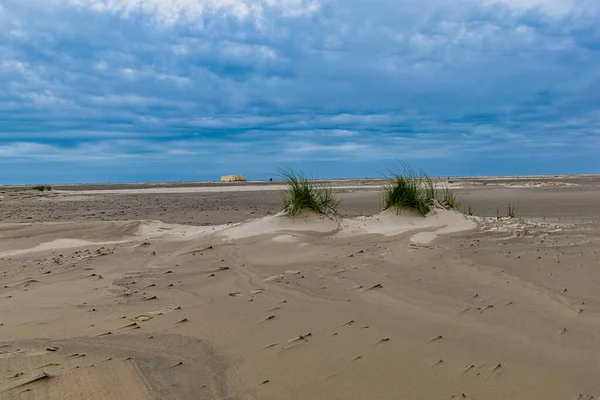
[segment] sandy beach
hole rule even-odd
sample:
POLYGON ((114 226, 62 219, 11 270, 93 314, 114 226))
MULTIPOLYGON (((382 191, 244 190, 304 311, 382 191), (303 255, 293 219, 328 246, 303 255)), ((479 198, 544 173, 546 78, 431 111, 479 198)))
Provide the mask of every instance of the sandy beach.
POLYGON ((473 209, 472 217, 441 209, 426 218, 411 214, 380 213, 379 180, 331 181, 342 202, 337 220, 308 214, 292 218, 281 214, 279 182, 94 185, 55 185, 52 191, 40 193, 18 187, 0 187, 0 399, 183 399, 324 399, 448 399, 591 400, 600 395, 600 176, 564 176, 544 177, 452 178, 444 181, 473 209), (508 203, 516 207, 515 218, 507 217, 508 203))

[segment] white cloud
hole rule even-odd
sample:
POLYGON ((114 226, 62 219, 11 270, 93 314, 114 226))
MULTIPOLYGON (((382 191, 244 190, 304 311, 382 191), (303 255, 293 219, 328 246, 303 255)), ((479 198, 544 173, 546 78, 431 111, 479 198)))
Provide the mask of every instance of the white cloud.
POLYGON ((46 154, 50 153, 54 150, 53 146, 43 144, 28 142, 15 142, 7 144, 4 145, 0 144, 0 155, 3 157, 20 157, 25 154, 29 155, 46 154))
POLYGON ((339 153, 356 153, 369 148, 369 146, 365 144, 353 143, 352 142, 335 144, 327 145, 310 142, 297 142, 295 143, 290 143, 288 150, 289 153, 317 153, 324 152, 336 155, 339 153))
POLYGON ((97 70, 103 71, 108 69, 108 64, 104 61, 100 61, 93 64, 93 68, 97 70))
POLYGON ((273 10, 285 17, 296 17, 316 12, 320 7, 320 3, 316 0, 68 0, 70 4, 82 8, 86 8, 98 12, 114 13, 126 17, 134 13, 141 13, 153 16, 158 21, 167 25, 172 25, 181 21, 202 25, 201 19, 207 15, 223 15, 242 20, 250 19, 260 24, 266 10, 273 10))
POLYGON ((562 16, 574 12, 579 5, 576 1, 572 0, 484 0, 485 3, 492 4, 503 4, 508 6, 517 11, 525 11, 533 9, 539 9, 553 16, 562 16))
POLYGON ((62 98, 56 95, 50 90, 45 90, 38 92, 25 92, 21 94, 21 98, 28 100, 33 104, 39 107, 44 108, 63 106, 70 105, 74 105, 73 101, 62 98))
POLYGON ((123 76, 127 79, 133 80, 134 78, 135 80, 138 75, 137 71, 131 68, 121 68, 120 71, 123 76))
POLYGON ((277 54, 273 49, 263 45, 254 45, 242 43, 230 42, 222 42, 219 47, 218 51, 226 57, 226 58, 235 60, 238 59, 258 58, 263 59, 277 59, 277 54))
POLYGON ((360 132, 351 130, 343 129, 317 129, 315 130, 308 129, 304 130, 300 130, 290 131, 287 133, 292 136, 301 137, 306 137, 325 138, 330 137, 337 138, 348 137, 352 137, 360 135, 360 132))

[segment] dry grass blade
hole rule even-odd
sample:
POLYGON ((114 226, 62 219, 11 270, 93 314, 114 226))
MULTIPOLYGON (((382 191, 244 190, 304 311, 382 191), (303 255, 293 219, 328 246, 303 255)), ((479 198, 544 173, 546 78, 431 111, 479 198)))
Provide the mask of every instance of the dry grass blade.
POLYGON ((515 218, 516 214, 516 209, 514 204, 508 203, 507 210, 507 216, 510 218, 515 218))
MULTIPOLYGON (((458 200, 456 193, 452 191, 446 186, 437 191, 437 200, 441 206, 447 209, 454 209, 456 210, 461 209, 461 205, 458 200)), ((469 215, 472 215, 472 211, 470 211, 469 215)))

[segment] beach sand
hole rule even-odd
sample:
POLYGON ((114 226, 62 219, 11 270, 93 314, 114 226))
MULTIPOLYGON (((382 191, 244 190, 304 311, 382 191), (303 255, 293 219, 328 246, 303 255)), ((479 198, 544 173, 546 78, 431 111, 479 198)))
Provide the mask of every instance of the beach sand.
POLYGON ((0 399, 379 399, 595 399, 600 392, 600 176, 559 176, 555 177, 451 178, 462 200, 474 206, 476 217, 441 210, 425 219, 411 214, 379 213, 378 181, 332 181, 343 200, 340 219, 327 219, 308 214, 294 219, 280 214, 278 183, 55 186, 55 191, 43 194, 12 187, 0 189, 0 399), (508 203, 516 206, 516 218, 506 218, 508 203))

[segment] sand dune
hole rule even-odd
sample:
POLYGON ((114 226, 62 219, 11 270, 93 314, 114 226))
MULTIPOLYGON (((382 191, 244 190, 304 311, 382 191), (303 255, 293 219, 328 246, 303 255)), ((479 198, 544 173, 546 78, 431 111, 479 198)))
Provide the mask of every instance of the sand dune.
POLYGON ((238 223, 204 226, 183 225, 150 220, 4 224, 0 226, 0 399, 512 399, 592 399, 600 394, 600 301, 598 297, 600 225, 595 219, 467 218, 451 212, 440 211, 428 217, 386 214, 329 219, 308 215, 295 219, 278 214, 238 223))

